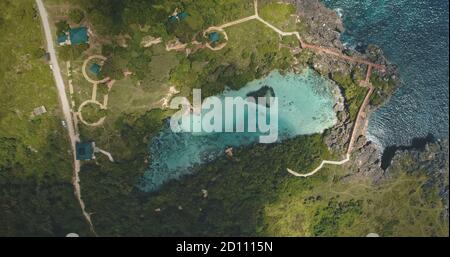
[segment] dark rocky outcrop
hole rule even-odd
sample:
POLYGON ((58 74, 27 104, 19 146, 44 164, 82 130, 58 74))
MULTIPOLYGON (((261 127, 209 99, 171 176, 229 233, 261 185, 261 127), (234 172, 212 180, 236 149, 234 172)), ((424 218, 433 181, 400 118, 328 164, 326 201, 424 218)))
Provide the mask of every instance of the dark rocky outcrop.
MULTIPOLYGON (((363 130, 357 140, 348 166, 353 172, 353 176, 360 176, 371 177, 375 183, 387 179, 398 169, 408 172, 424 172, 428 178, 427 186, 438 186, 439 194, 446 207, 445 217, 448 218, 449 195, 448 190, 448 173, 449 169, 448 156, 449 152, 448 141, 435 141, 429 136, 425 138, 414 139, 411 146, 397 146, 389 147, 383 151, 372 142, 367 139, 363 130), (405 159, 409 160, 407 164, 403 163, 405 159)), ((342 20, 334 11, 327 8, 318 0, 283 0, 296 5, 301 21, 306 23, 310 33, 302 36, 305 42, 330 48, 377 63, 386 65, 386 70, 382 72, 372 70, 383 81, 393 80, 396 84, 387 91, 377 88, 375 92, 380 100, 373 106, 368 107, 366 121, 377 107, 386 102, 401 83, 399 79, 397 67, 389 63, 381 49, 374 45, 361 46, 356 49, 348 49, 340 42, 340 35, 344 30, 342 20)), ((338 86, 336 86, 335 93, 337 103, 334 109, 338 115, 338 121, 336 125, 325 133, 324 139, 329 148, 337 153, 345 154, 348 146, 354 123, 349 116, 348 107, 338 86)), ((350 74, 356 65, 324 54, 315 54, 310 67, 327 77, 335 71, 350 74)), ((360 66, 361 70, 365 70, 364 64, 360 66)))
MULTIPOLYGON (((327 8, 318 0, 284 0, 295 5, 301 21, 305 23, 310 31, 306 34, 302 34, 304 41, 308 43, 322 46, 340 51, 346 54, 377 63, 386 65, 387 68, 383 73, 373 69, 373 73, 377 74, 383 80, 393 79, 397 82, 398 74, 396 66, 390 65, 380 48, 374 45, 368 45, 363 48, 353 49, 349 49, 344 46, 340 40, 340 36, 344 29, 342 20, 336 12, 327 8)), ((332 151, 342 154, 346 153, 348 145, 354 125, 354 121, 350 119, 347 103, 342 95, 342 89, 336 86, 335 94, 337 102, 335 109, 338 116, 338 121, 336 125, 325 133, 325 142, 332 151)), ((379 149, 362 135, 357 140, 353 156, 356 170, 359 174, 370 175, 378 178, 382 177, 381 160, 382 154, 379 149)), ((340 72, 350 74, 358 64, 350 63, 344 60, 328 55, 322 54, 316 54, 313 58, 311 67, 322 75, 330 77, 333 72, 340 72)), ((376 90, 376 94, 380 95, 382 100, 379 104, 381 104, 387 100, 393 92, 384 92, 381 90, 376 90)), ((368 118, 375 107, 369 107, 367 114, 368 118)), ((365 65, 359 65, 361 70, 365 70, 365 65)))
POLYGON ((344 30, 343 24, 341 18, 332 10, 326 7, 318 0, 287 0, 285 1, 294 4, 297 8, 297 14, 301 17, 301 21, 307 23, 307 24, 311 32, 307 35, 303 35, 306 42, 333 48, 343 49, 343 46, 339 39, 341 34, 344 30))
POLYGON ((389 167, 386 169, 385 176, 388 177, 393 173, 400 169, 411 174, 418 173, 426 174, 427 180, 424 186, 425 190, 437 187, 439 191, 439 196, 445 206, 445 211, 444 215, 447 220, 449 216, 449 144, 448 140, 435 140, 437 142, 427 143, 421 148, 405 149, 397 150, 394 157, 393 157, 389 167))
POLYGON ((381 168, 385 170, 391 165, 393 159, 398 151, 412 150, 423 151, 424 151, 426 147, 429 143, 433 143, 436 141, 431 133, 427 136, 422 138, 415 138, 413 139, 411 144, 407 146, 395 146, 397 145, 386 147, 388 148, 384 149, 383 154, 381 160, 381 168))
POLYGON ((371 142, 366 140, 365 136, 361 136, 357 143, 358 147, 353 156, 354 160, 351 164, 351 169, 354 170, 353 176, 367 176, 372 178, 375 184, 376 183, 386 180, 400 172, 406 172, 409 174, 421 174, 426 175, 427 181, 424 186, 424 190, 434 189, 437 188, 439 192, 439 196, 445 207, 445 211, 443 215, 447 220, 449 216, 449 144, 448 140, 433 140, 430 136, 414 139, 412 144, 409 146, 393 147, 382 152, 371 142), (382 165, 381 161, 386 162, 382 165))
POLYGON ((366 136, 360 136, 356 142, 355 146, 355 150, 352 157, 354 159, 353 164, 353 168, 358 175, 368 176, 373 178, 375 182, 383 178, 384 172, 381 166, 381 159, 382 153, 378 147, 372 142, 367 140, 366 136))

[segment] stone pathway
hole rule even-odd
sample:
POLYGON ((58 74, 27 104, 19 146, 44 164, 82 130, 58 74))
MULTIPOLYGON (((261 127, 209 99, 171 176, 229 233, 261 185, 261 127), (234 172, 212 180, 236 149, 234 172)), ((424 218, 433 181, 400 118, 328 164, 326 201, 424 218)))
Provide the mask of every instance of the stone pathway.
POLYGON ((290 169, 287 169, 288 172, 295 176, 305 178, 313 175, 320 171, 326 164, 333 165, 342 165, 348 162, 350 159, 356 140, 360 134, 361 125, 363 124, 366 118, 366 109, 370 102, 370 98, 374 92, 374 88, 370 82, 370 76, 372 72, 372 66, 369 66, 367 70, 366 79, 359 84, 363 87, 368 87, 369 89, 361 106, 360 107, 353 129, 346 155, 346 158, 340 161, 323 160, 320 165, 316 169, 311 172, 304 174, 296 172, 290 169))
POLYGON ((112 80, 108 77, 104 79, 100 80, 92 79, 88 74, 87 67, 90 62, 95 59, 101 60, 103 64, 107 59, 106 57, 99 55, 93 55, 86 59, 83 63, 82 69, 82 73, 85 79, 92 84, 92 92, 91 99, 85 101, 79 106, 78 110, 77 115, 81 123, 87 126, 96 127, 102 125, 107 117, 101 117, 98 121, 94 122, 87 122, 83 117, 82 112, 83 108, 89 104, 93 104, 99 106, 99 108, 103 110, 107 110, 108 99, 108 94, 103 96, 103 104, 97 100, 97 93, 98 85, 107 83, 108 88, 108 92, 110 91, 116 80, 112 80))
POLYGON ((88 224, 92 233, 97 236, 91 218, 91 214, 87 212, 82 198, 79 173, 80 171, 80 161, 76 159, 76 151, 75 146, 79 139, 78 135, 76 133, 74 121, 72 117, 72 110, 70 107, 67 97, 66 90, 57 58, 52 33, 50 26, 47 10, 46 10, 42 0, 36 0, 36 4, 40 15, 47 43, 47 50, 50 55, 50 61, 53 67, 52 70, 59 96, 64 117, 66 122, 72 150, 73 158, 73 174, 72 181, 75 196, 80 206, 83 216, 88 224))
MULTIPOLYGON (((370 101, 370 97, 373 95, 374 89, 370 82, 370 78, 373 68, 383 71, 385 70, 385 66, 380 64, 373 63, 369 61, 349 56, 335 50, 315 45, 304 43, 298 31, 290 32, 284 32, 260 17, 258 11, 258 0, 254 0, 255 14, 251 16, 227 23, 220 26, 215 26, 208 28, 204 33, 204 37, 208 32, 215 31, 222 32, 225 36, 226 40, 228 41, 227 35, 224 29, 233 26, 238 25, 253 20, 257 20, 276 32, 281 36, 295 36, 299 41, 301 49, 310 49, 316 52, 334 56, 347 61, 368 66, 367 70, 366 79, 360 83, 360 86, 369 88, 364 100, 359 110, 357 118, 355 122, 346 155, 344 159, 340 161, 324 160, 321 163, 316 169, 306 174, 302 174, 289 169, 286 170, 294 176, 303 177, 308 177, 314 175, 324 167, 324 165, 343 165, 349 161, 353 150, 354 144, 359 134, 361 125, 364 121, 366 117, 366 113, 365 111, 370 101)), ((211 47, 207 42, 207 47, 215 52, 222 49, 226 46, 226 42, 217 47, 211 47)))

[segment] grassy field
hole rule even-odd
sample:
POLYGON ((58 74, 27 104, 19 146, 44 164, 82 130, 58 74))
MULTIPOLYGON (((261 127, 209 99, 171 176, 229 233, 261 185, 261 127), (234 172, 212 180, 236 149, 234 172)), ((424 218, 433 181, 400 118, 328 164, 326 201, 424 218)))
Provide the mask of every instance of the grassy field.
POLYGON ((61 124, 62 117, 58 105, 58 99, 50 68, 43 58, 45 53, 40 19, 31 0, 21 1, 0 1, 0 31, 2 38, 0 45, 1 56, 0 61, 0 217, 0 235, 57 236, 62 236, 75 230, 82 234, 87 231, 72 190, 71 181, 72 172, 69 142, 65 131, 61 124), (45 106, 48 112, 40 117, 32 117, 33 109, 39 106, 45 106))
POLYGON ((448 226, 443 217, 444 206, 437 196, 436 188, 429 190, 423 188, 427 180, 424 175, 416 174, 408 174, 402 170, 397 170, 395 176, 375 186, 368 178, 343 179, 345 171, 341 168, 334 167, 324 171, 320 178, 313 178, 311 182, 315 186, 304 190, 292 190, 302 182, 296 181, 290 181, 286 186, 286 190, 281 192, 278 199, 265 207, 264 218, 263 234, 278 236, 364 236, 370 233, 377 233, 381 236, 448 236, 448 226))
MULTIPOLYGON (((118 120, 124 115, 141 115, 153 108, 161 107, 161 99, 166 96, 171 86, 176 86, 182 95, 190 95, 192 88, 202 88, 204 95, 212 95, 220 92, 227 86, 235 88, 242 87, 247 82, 265 74, 276 67, 287 67, 292 58, 288 49, 278 50, 279 39, 276 33, 272 31, 259 22, 251 22, 227 29, 230 39, 226 48, 218 52, 214 52, 208 49, 203 49, 188 57, 183 53, 167 52, 162 44, 143 49, 140 44, 142 38, 152 35, 150 31, 143 30, 134 24, 130 24, 127 30, 126 40, 127 48, 116 47, 114 60, 131 67, 131 71, 138 73, 128 78, 117 81, 109 93, 108 112, 105 122, 102 126, 95 128, 90 128, 80 124, 83 138, 97 141, 99 145, 116 153, 120 160, 122 153, 128 152, 121 147, 117 147, 118 130, 117 126, 118 120), (145 62, 139 60, 140 56, 144 56, 145 62), (134 69, 137 62, 139 69, 134 69), (269 56, 271 62, 266 62, 269 56)), ((194 8, 187 7, 190 12, 189 18, 186 22, 191 24, 191 19, 201 16, 207 16, 206 20, 213 21, 218 24, 251 15, 253 10, 251 1, 237 1, 230 3, 224 4, 221 14, 204 12, 200 13, 194 8), (228 10, 226 15, 222 15, 222 11, 236 4, 242 5, 246 8, 228 10)), ((103 50, 94 44, 90 49, 79 57, 71 61, 74 92, 75 110, 84 101, 91 98, 92 86, 83 77, 81 71, 83 60, 91 53, 99 53, 103 50)), ((69 9, 75 6, 63 1, 46 0, 54 23, 66 17, 69 9)), ((112 35, 104 35, 104 42, 115 41, 112 35)), ((102 41, 103 35, 95 34, 95 41, 102 41)), ((61 62, 64 76, 67 74, 65 62, 61 62)), ((98 92, 97 99, 101 101, 103 95, 98 92)), ((198 1, 200 8, 208 8, 198 1)), ((221 8, 221 5, 214 5, 214 8, 221 8)), ((284 9, 285 5, 276 6, 284 9)), ((167 7, 172 4, 166 3, 167 7)))
MULTIPOLYGON (((94 212, 93 221, 100 235, 160 236, 177 235, 280 235, 293 236, 302 235, 333 236, 340 235, 363 236, 373 231, 384 236, 403 235, 441 235, 446 233, 445 224, 439 217, 443 207, 436 200, 433 190, 424 190, 423 183, 427 180, 418 174, 408 174, 399 169, 395 178, 376 185, 367 179, 349 178, 350 168, 328 168, 311 178, 301 179, 289 175, 286 171, 287 166, 296 170, 310 170, 322 160, 337 158, 327 148, 321 135, 303 136, 275 145, 256 145, 243 149, 235 149, 236 161, 223 158, 199 167, 193 175, 165 184, 160 191, 150 194, 143 193, 136 188, 151 158, 148 152, 148 143, 161 129, 163 120, 171 113, 157 109, 160 99, 166 95, 170 86, 176 86, 182 95, 189 96, 193 88, 201 88, 204 97, 220 93, 227 87, 237 89, 275 69, 285 70, 291 67, 293 57, 288 47, 298 46, 296 39, 291 37, 280 39, 276 33, 255 20, 226 29, 229 39, 227 46, 220 51, 214 52, 205 48, 188 55, 184 52, 166 52, 163 44, 145 48, 141 47, 141 39, 150 36, 163 38, 164 43, 177 37, 186 44, 199 32, 212 25, 218 25, 253 14, 252 1, 233 0, 221 1, 200 0, 196 1, 122 1, 112 9, 105 2, 93 0, 88 2, 55 0, 48 0, 54 21, 65 18, 64 10, 83 3, 87 15, 84 22, 92 27, 95 37, 90 49, 72 61, 76 105, 91 98, 92 87, 81 75, 81 62, 91 53, 103 53, 113 60, 114 66, 134 72, 130 77, 117 81, 109 94, 108 115, 104 124, 95 128, 80 126, 82 139, 93 140, 102 148, 112 153, 117 162, 111 163, 103 157, 84 163, 81 176, 84 198, 89 212, 94 212), (167 18, 177 6, 190 14, 184 22, 168 23, 167 18), (202 189, 208 190, 208 197, 203 196, 202 189)), ((298 30, 302 33, 308 33, 307 27, 293 18, 294 7, 272 1, 264 1, 260 7, 260 16, 284 30, 298 30)), ((353 74, 332 74, 333 79, 341 85, 349 105, 350 117, 354 119, 366 92, 357 85, 362 73, 356 70, 353 74)), ((310 66, 314 53, 304 50, 298 57, 300 67, 310 66)))
POLYGON ((283 31, 296 31, 297 28, 296 23, 296 9, 294 5, 284 3, 277 1, 269 1, 266 3, 260 1, 259 9, 259 13, 260 17, 267 21, 276 27, 283 31))
POLYGON ((337 82, 340 86, 342 88, 343 94, 346 100, 350 117, 351 120, 355 120, 360 107, 364 100, 365 96, 367 92, 367 89, 359 86, 359 82, 361 79, 356 78, 349 74, 335 73, 332 76, 333 80, 337 82))
POLYGON ((101 108, 99 105, 95 104, 88 104, 84 106, 83 111, 83 117, 86 122, 91 123, 95 123, 97 122, 102 118, 108 115, 108 111, 101 108))

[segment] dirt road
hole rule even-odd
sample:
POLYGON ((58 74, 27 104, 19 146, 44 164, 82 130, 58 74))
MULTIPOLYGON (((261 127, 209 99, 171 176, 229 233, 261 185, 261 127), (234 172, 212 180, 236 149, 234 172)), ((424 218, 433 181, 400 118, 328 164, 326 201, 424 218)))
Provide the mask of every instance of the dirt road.
POLYGON ((48 18, 48 15, 42 0, 35 0, 41 17, 47 43, 47 50, 50 55, 50 62, 53 68, 52 67, 53 74, 57 88, 60 102, 69 135, 73 156, 73 179, 74 193, 80 205, 83 215, 88 223, 92 232, 96 234, 89 214, 85 210, 85 205, 81 196, 81 190, 79 182, 80 162, 76 158, 75 144, 78 140, 78 136, 75 132, 74 123, 72 117, 72 113, 67 96, 64 83, 58 62, 54 45, 54 38, 52 34, 48 18))

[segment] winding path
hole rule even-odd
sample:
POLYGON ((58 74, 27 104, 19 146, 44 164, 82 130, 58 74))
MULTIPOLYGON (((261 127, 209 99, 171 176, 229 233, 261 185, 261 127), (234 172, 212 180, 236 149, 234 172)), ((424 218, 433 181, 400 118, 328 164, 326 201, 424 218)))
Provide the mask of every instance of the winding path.
POLYGON ((331 165, 343 165, 349 161, 357 138, 359 134, 361 125, 367 116, 365 111, 368 105, 369 105, 370 99, 374 91, 374 88, 370 82, 370 76, 372 71, 372 67, 370 64, 367 70, 366 79, 360 83, 361 86, 368 87, 369 89, 361 106, 358 113, 353 129, 346 155, 346 158, 340 161, 336 161, 324 160, 321 163, 316 169, 311 172, 305 174, 296 172, 290 169, 286 169, 289 173, 295 176, 305 178, 314 175, 322 169, 326 164, 331 165))
POLYGON ((381 70, 385 69, 385 65, 378 64, 365 60, 349 56, 335 50, 315 45, 305 43, 302 39, 298 31, 289 32, 285 32, 279 29, 265 20, 259 16, 258 7, 258 0, 254 0, 254 4, 255 14, 244 18, 223 24, 219 26, 214 26, 207 29, 206 31, 216 30, 217 29, 222 30, 229 27, 237 25, 253 20, 257 20, 264 24, 268 27, 273 30, 281 36, 296 36, 300 43, 301 48, 306 49, 310 49, 320 53, 324 53, 330 55, 332 55, 345 60, 348 61, 361 64, 368 65, 371 72, 372 67, 381 70))
POLYGON ((87 126, 94 127, 101 126, 105 121, 106 117, 101 117, 98 121, 91 123, 86 121, 83 116, 82 113, 83 108, 89 104, 93 104, 99 106, 100 109, 105 110, 107 109, 108 99, 109 99, 107 94, 103 96, 103 103, 100 103, 97 99, 97 94, 98 84, 108 83, 108 94, 111 88, 115 84, 115 80, 111 80, 109 77, 99 80, 93 79, 88 75, 88 71, 87 66, 92 60, 97 59, 102 61, 102 65, 108 59, 101 55, 94 55, 87 58, 83 63, 82 69, 82 73, 84 77, 88 82, 92 84, 92 90, 91 99, 85 101, 80 105, 76 114, 79 118, 80 122, 87 126))
MULTIPOLYGON (((296 36, 300 43, 301 48, 313 50, 317 52, 335 56, 344 60, 360 64, 364 64, 368 66, 366 80, 361 84, 367 86, 369 90, 362 105, 361 106, 354 126, 347 153, 346 158, 340 161, 335 161, 323 160, 317 169, 305 174, 301 174, 289 169, 287 171, 295 176, 302 177, 308 177, 313 175, 322 169, 324 165, 342 165, 349 161, 360 125, 365 115, 365 110, 369 102, 371 96, 374 90, 370 83, 370 75, 373 67, 380 70, 385 70, 384 65, 377 64, 364 60, 348 56, 334 50, 318 46, 305 43, 298 32, 284 32, 277 28, 260 17, 258 13, 258 1, 254 0, 255 15, 224 24, 218 27, 211 27, 210 29, 218 28, 223 29, 256 19, 282 36, 296 36)), ((50 61, 53 67, 53 73, 58 91, 62 108, 67 125, 73 154, 74 167, 73 172, 73 180, 74 192, 82 211, 84 217, 88 223, 92 232, 96 235, 91 219, 90 214, 86 212, 84 202, 81 196, 80 180, 79 176, 80 168, 80 163, 76 158, 75 144, 78 140, 78 135, 75 134, 74 121, 73 123, 72 114, 65 90, 64 82, 62 78, 54 47, 52 35, 48 19, 48 15, 41 0, 35 0, 39 10, 43 25, 47 42, 47 48, 50 55, 50 61)), ((91 80, 94 84, 100 82, 91 80)), ((89 82, 90 77, 86 76, 89 82)), ((86 61, 83 66, 87 65, 86 61)))
POLYGON ((350 154, 347 154, 345 159, 344 159, 340 161, 335 161, 323 160, 319 166, 314 170, 310 172, 305 174, 301 174, 294 171, 290 169, 287 169, 288 172, 293 175, 299 177, 303 177, 305 178, 311 176, 315 174, 323 168, 323 166, 327 164, 332 165, 342 165, 346 163, 350 160, 350 154))
POLYGON ((87 70, 87 66, 91 60, 98 59, 102 61, 103 62, 107 60, 107 58, 103 56, 99 55, 94 55, 89 57, 83 62, 82 71, 82 73, 86 80, 92 84, 100 84, 108 82, 110 79, 111 78, 107 77, 101 80, 96 80, 89 77, 87 70))
POLYGON ((55 80, 62 109, 65 121, 66 121, 73 155, 73 176, 72 181, 74 189, 74 193, 77 199, 85 219, 89 225, 92 232, 96 235, 91 219, 90 214, 86 212, 84 202, 81 196, 80 180, 79 176, 80 168, 80 162, 76 158, 76 142, 80 140, 75 132, 75 127, 72 116, 72 111, 69 104, 65 89, 64 83, 54 47, 53 38, 48 18, 48 15, 42 0, 36 0, 36 2, 41 18, 47 43, 47 50, 50 55, 50 62, 53 68, 52 71, 55 80))
MULTIPOLYGON (((314 175, 324 167, 324 165, 343 165, 349 161, 357 138, 359 133, 362 122, 365 120, 366 115, 365 111, 370 101, 370 98, 375 90, 370 82, 370 79, 373 68, 383 71, 385 70, 385 66, 381 64, 377 64, 366 60, 349 56, 333 49, 327 48, 320 46, 305 43, 302 39, 299 32, 295 31, 291 32, 284 32, 260 17, 258 11, 258 0, 254 0, 254 4, 255 14, 251 16, 227 23, 217 27, 214 26, 207 29, 206 31, 218 30, 221 31, 225 28, 229 27, 253 20, 258 20, 277 33, 281 36, 296 36, 300 43, 300 47, 303 49, 310 49, 316 52, 334 56, 347 61, 359 64, 367 65, 366 79, 360 82, 360 86, 369 88, 364 100, 360 108, 353 128, 352 129, 352 133, 347 151, 344 159, 340 161, 324 160, 321 163, 315 170, 305 174, 296 172, 290 169, 286 169, 292 175, 300 177, 308 177, 314 175)), ((220 48, 216 48, 207 47, 214 51, 221 50, 224 46, 223 44, 220 48)))

